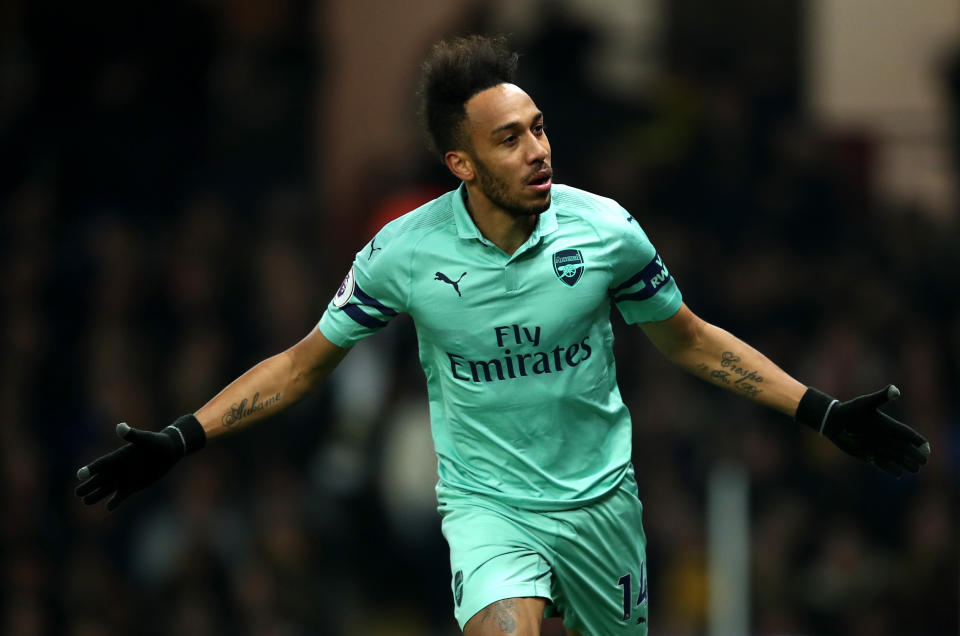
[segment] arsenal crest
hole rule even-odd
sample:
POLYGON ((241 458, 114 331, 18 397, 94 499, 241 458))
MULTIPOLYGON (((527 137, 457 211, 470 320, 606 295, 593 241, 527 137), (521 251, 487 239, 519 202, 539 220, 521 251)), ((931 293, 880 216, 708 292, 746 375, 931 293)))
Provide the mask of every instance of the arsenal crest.
POLYGON ((566 249, 555 252, 552 259, 554 271, 560 281, 571 287, 575 285, 580 279, 584 269, 584 261, 580 250, 574 249, 566 249))

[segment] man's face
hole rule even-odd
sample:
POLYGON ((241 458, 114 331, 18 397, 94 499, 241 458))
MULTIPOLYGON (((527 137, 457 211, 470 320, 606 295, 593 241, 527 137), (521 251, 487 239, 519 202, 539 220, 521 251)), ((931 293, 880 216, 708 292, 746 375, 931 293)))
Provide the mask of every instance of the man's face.
POLYGON ((542 114, 528 95, 514 84, 501 84, 476 94, 466 103, 467 125, 473 148, 469 153, 475 165, 476 182, 484 196, 503 211, 515 216, 527 216, 541 213, 549 207, 551 199, 552 172, 550 147, 544 128, 542 114))

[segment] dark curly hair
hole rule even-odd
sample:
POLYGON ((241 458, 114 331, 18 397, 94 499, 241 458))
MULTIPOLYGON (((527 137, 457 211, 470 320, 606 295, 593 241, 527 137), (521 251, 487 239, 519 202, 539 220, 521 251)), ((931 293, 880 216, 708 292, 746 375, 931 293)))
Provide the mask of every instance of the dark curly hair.
POLYGON ((442 158, 450 150, 471 147, 464 125, 466 117, 465 104, 471 97, 484 90, 503 83, 513 83, 518 61, 518 55, 508 50, 506 36, 492 36, 473 35, 442 41, 434 44, 422 65, 418 95, 420 99, 420 119, 426 133, 429 147, 442 158))

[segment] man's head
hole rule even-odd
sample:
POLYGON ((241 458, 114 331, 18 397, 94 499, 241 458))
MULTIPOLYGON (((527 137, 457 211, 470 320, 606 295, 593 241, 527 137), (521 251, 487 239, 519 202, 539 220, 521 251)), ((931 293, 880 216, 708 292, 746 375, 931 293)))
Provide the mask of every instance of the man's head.
POLYGON ((549 207, 551 182, 550 149, 543 127, 543 116, 530 97, 513 83, 518 57, 507 49, 505 37, 470 36, 436 43, 423 65, 420 91, 422 117, 433 147, 453 174, 468 184, 473 194, 482 195, 498 208, 510 214, 521 216, 541 213, 549 207))
POLYGON ((423 64, 419 90, 421 102, 421 118, 428 135, 431 148, 442 160, 447 151, 468 148, 469 139, 465 124, 466 116, 465 104, 472 97, 483 90, 505 83, 513 83, 519 55, 508 50, 505 36, 489 37, 475 35, 467 37, 441 41, 433 45, 429 54, 423 64))

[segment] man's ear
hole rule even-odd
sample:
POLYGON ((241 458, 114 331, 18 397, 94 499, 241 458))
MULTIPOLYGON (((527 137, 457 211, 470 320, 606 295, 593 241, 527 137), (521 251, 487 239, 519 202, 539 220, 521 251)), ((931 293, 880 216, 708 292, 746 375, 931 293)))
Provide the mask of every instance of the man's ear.
POLYGON ((462 181, 466 182, 470 182, 474 180, 476 176, 474 164, 469 155, 465 151, 459 150, 457 151, 448 151, 444 157, 445 164, 453 175, 462 181))

